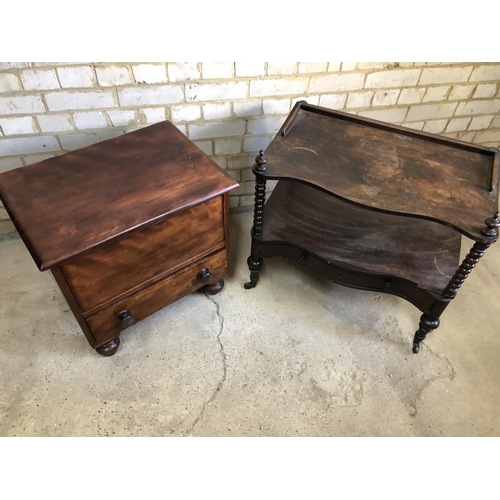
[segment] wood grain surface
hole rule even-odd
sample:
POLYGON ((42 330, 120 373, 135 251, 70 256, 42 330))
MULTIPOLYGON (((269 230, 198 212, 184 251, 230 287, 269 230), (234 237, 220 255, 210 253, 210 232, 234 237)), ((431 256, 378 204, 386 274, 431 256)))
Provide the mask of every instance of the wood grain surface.
POLYGON ((121 239, 105 247, 96 249, 60 267, 66 278, 81 309, 85 312, 152 279, 159 279, 165 275, 170 274, 220 248, 224 245, 224 231, 222 197, 218 197, 174 215, 156 224, 151 225, 127 238, 121 239))
MULTIPOLYGON (((139 321, 171 303, 203 286, 196 276, 202 268, 207 268, 213 275, 213 283, 222 279, 227 272, 227 250, 222 250, 183 270, 142 290, 133 296, 118 302, 106 309, 87 318, 88 323, 98 343, 102 343, 116 337, 125 327, 120 320, 120 313, 127 311, 135 322, 139 321)), ((128 322, 127 327, 132 323, 128 322)))
POLYGON ((264 243, 273 241, 293 244, 335 265, 357 271, 407 279, 427 289, 441 293, 455 272, 459 264, 461 236, 451 228, 422 219, 391 215, 362 208, 345 202, 300 182, 280 180, 264 208, 263 236, 258 240, 264 243))
POLYGON ((310 105, 296 108, 282 128, 286 136, 279 132, 266 151, 267 165, 266 177, 296 179, 316 185, 338 196, 367 207, 394 213, 413 215, 451 225, 465 235, 479 241, 486 239, 481 233, 486 218, 491 216, 498 210, 498 169, 494 168, 498 160, 498 150, 459 142, 428 134, 310 105), (493 171, 494 189, 489 191, 493 171))
POLYGON ((165 121, 42 162, 6 172, 0 175, 0 197, 38 267, 43 270, 64 262, 89 249, 167 216, 238 187, 237 183, 212 160, 199 149, 170 122, 165 121))

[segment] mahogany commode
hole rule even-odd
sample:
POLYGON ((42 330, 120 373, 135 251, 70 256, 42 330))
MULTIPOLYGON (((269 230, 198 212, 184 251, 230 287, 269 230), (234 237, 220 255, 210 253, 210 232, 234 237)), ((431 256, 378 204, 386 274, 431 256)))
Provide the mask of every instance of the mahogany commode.
POLYGON ((229 235, 228 230, 228 192, 239 185, 171 123, 164 121, 39 163, 0 174, 0 196, 19 233, 40 270, 51 270, 90 345, 102 355, 113 355, 118 348, 120 331, 189 293, 204 286, 207 293, 214 294, 222 289, 228 268, 229 235))
POLYGON ((256 184, 251 254, 248 260, 250 280, 244 287, 248 289, 256 286, 264 258, 283 257, 296 261, 331 280, 347 286, 397 295, 409 301, 423 312, 413 343, 413 352, 417 353, 426 335, 439 326, 439 318, 488 247, 498 239, 500 223, 498 211, 498 150, 430 134, 308 104, 303 101, 297 103, 265 153, 261 151, 253 168, 256 184), (464 261, 460 264, 461 234, 475 242, 464 261), (270 179, 279 181, 266 203, 266 183, 270 179))

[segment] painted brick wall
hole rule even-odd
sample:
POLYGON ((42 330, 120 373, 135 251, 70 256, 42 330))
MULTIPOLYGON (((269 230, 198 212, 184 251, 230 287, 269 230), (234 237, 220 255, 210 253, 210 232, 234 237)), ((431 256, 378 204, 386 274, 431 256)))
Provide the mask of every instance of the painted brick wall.
MULTIPOLYGON (((22 166, 94 143, 168 118, 204 151, 241 183, 241 187, 231 195, 231 208, 252 206, 254 185, 251 165, 259 149, 266 147, 297 100, 304 99, 311 103, 488 146, 500 147, 500 63, 401 63, 323 62, 213 63, 52 63, 37 62, 33 63, 0 63, 0 171, 22 166)), ((5 211, 0 207, 0 220, 6 218, 5 211)))

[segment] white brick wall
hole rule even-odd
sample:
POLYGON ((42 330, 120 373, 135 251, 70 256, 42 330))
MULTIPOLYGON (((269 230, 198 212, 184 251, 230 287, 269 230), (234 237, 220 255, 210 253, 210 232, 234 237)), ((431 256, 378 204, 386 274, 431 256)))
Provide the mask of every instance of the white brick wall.
POLYGON ((394 90, 379 90, 375 92, 374 97, 372 102, 372 106, 391 106, 396 104, 400 94, 400 89, 394 90))
POLYGON ((255 97, 271 96, 301 94, 306 93, 309 81, 308 78, 300 78, 286 79, 280 78, 282 79, 262 79, 252 80, 250 83, 250 96, 255 97))
POLYGON ((201 84, 193 83, 186 86, 186 97, 188 101, 211 101, 218 100, 239 99, 247 97, 247 90, 248 86, 247 82, 229 82, 231 83, 211 84, 201 84))
POLYGON ((413 69, 408 70, 392 71, 385 71, 368 74, 366 81, 366 88, 382 88, 403 87, 407 87, 416 85, 420 76, 421 70, 413 69))
POLYGON ((110 110, 106 112, 111 122, 112 126, 116 127, 120 127, 133 126, 136 121, 136 110, 124 110, 120 109, 118 110, 110 110))
POLYGON ((174 122, 195 121, 201 117, 201 110, 199 105, 195 104, 184 104, 180 105, 176 105, 171 107, 171 117, 174 122))
POLYGON ((449 86, 439 86, 437 87, 429 87, 426 92, 422 102, 432 102, 441 101, 445 100, 450 88, 449 86))
POLYGON ((475 90, 477 86, 473 85, 455 85, 452 89, 448 98, 451 100, 461 100, 468 99, 475 90))
POLYGON ((231 106, 229 102, 225 102, 223 103, 208 103, 203 105, 203 115, 205 120, 214 120, 218 119, 227 118, 231 116, 231 106))
POLYGON ((59 82, 56 73, 55 69, 43 70, 36 70, 28 69, 20 72, 20 77, 25 90, 41 90, 56 89, 60 88, 59 82))
POLYGON ((90 87, 94 86, 95 78, 94 73, 92 68, 88 66, 81 66, 77 67, 63 67, 57 68, 58 77, 62 88, 69 88, 90 87))
POLYGON ((103 87, 112 87, 126 85, 131 83, 131 78, 129 70, 126 66, 112 65, 101 67, 96 67, 96 73, 99 85, 103 87))
POLYGON ((463 82, 467 82, 473 68, 472 65, 464 68, 460 67, 456 68, 437 68, 423 69, 419 84, 421 85, 463 82))
POLYGON ((73 114, 73 118, 76 128, 80 130, 90 130, 95 129, 104 128, 108 127, 106 118, 103 113, 98 111, 92 112, 81 112, 73 114))
POLYGON ((200 69, 201 63, 178 62, 180 63, 168 63, 168 75, 171 82, 182 82, 199 79, 201 75, 200 69))
POLYGON ((225 139, 215 140, 215 154, 237 154, 241 152, 242 142, 242 138, 236 137, 238 138, 229 138, 225 139))
POLYGON ((23 166, 23 162, 20 158, 11 156, 11 157, 0 158, 0 173, 10 170, 14 168, 22 167, 23 166))
POLYGON ((299 73, 321 73, 326 71, 328 66, 328 62, 299 62, 299 67, 298 69, 299 73))
POLYGON ((262 101, 258 100, 248 100, 241 102, 233 102, 233 109, 236 117, 244 117, 262 115, 262 101))
POLYGON ((324 95, 320 97, 319 101, 319 105, 325 107, 332 109, 341 109, 343 108, 347 98, 347 94, 332 94, 330 95, 324 95))
POLYGON ((0 116, 5 115, 23 114, 42 113, 46 111, 40 96, 36 95, 14 95, 12 96, 0 97, 0 116))
POLYGON ((498 83, 500 80, 500 67, 497 63, 496 65, 487 65, 476 67, 473 71, 470 80, 471 82, 490 81, 495 81, 498 83))
POLYGON ((398 102, 398 104, 412 104, 421 102, 426 92, 426 88, 406 88, 401 90, 398 102))
POLYGON ((289 75, 294 74, 298 72, 298 63, 294 62, 268 62, 267 75, 289 75))
POLYGON ((407 121, 411 121, 433 119, 440 118, 449 117, 453 116, 453 113, 457 105, 456 103, 449 103, 445 104, 428 104, 417 106, 411 106, 408 113, 407 121))
POLYGON ((0 92, 11 92, 19 90, 23 90, 22 89, 21 83, 18 77, 12 74, 0 74, 0 92))
POLYGON ((239 121, 219 122, 213 122, 201 125, 189 125, 188 129, 189 133, 189 137, 193 140, 197 139, 222 137, 243 135, 245 131, 245 122, 240 120, 239 121))
POLYGON ((34 119, 30 116, 26 116, 22 117, 0 118, 0 127, 3 132, 4 136, 13 135, 19 135, 32 134, 37 132, 35 126, 34 119))
POLYGON ((36 116, 36 118, 42 132, 62 132, 71 131, 74 129, 72 124, 70 120, 70 115, 66 114, 44 114, 36 116))
POLYGON ((75 110, 116 107, 116 105, 113 93, 110 91, 94 91, 84 92, 75 91, 71 92, 51 92, 45 94, 45 99, 49 111, 64 111, 73 109, 75 110))
POLYGON ((470 118, 457 118, 459 119, 454 119, 450 120, 446 129, 446 132, 450 132, 465 131, 467 128, 471 120, 470 118))
MULTIPOLYGON (((229 78, 233 77, 234 73, 234 63, 226 62, 203 62, 202 65, 202 74, 204 79, 208 79, 229 78)), ((245 74, 240 76, 246 76, 245 74)))
POLYGON ((165 65, 161 64, 140 64, 132 66, 133 72, 136 83, 141 84, 153 84, 158 83, 167 82, 167 74, 165 65))
POLYGON ((354 92, 350 93, 347 99, 346 108, 362 108, 369 107, 374 93, 372 92, 354 92))
POLYGON ((283 114, 287 114, 291 109, 291 101, 288 97, 284 99, 268 99, 263 102, 263 114, 266 115, 283 114))
POLYGON ((259 118, 253 119, 248 121, 248 130, 251 134, 258 135, 271 134, 275 134, 279 129, 283 123, 283 118, 279 117, 275 118, 259 118))
POLYGON ((239 62, 235 64, 235 73, 237 77, 248 77, 265 76, 265 62, 258 63, 250 62, 239 62))
POLYGON ((181 86, 177 85, 173 86, 165 85, 145 88, 143 87, 139 87, 126 88, 118 92, 119 101, 121 106, 133 106, 150 105, 163 104, 180 103, 183 99, 183 94, 181 86))
POLYGON ((168 119, 243 185, 239 190, 231 193, 231 208, 253 206, 253 177, 251 167, 258 151, 267 147, 295 103, 302 99, 322 106, 489 146, 500 147, 500 63, 269 62, 67 63, 0 63, 0 172, 28 164, 125 133, 136 128, 168 119))
POLYGON ((139 110, 139 114, 141 117, 143 122, 147 124, 151 124, 156 123, 160 121, 164 121, 166 119, 166 115, 165 108, 160 107, 156 108, 144 108, 139 110))
POLYGON ((341 91, 362 89, 365 77, 365 74, 332 74, 325 76, 312 76, 309 88, 311 92, 318 92, 330 93, 334 91, 341 91))
POLYGON ((12 156, 16 154, 43 153, 41 152, 58 151, 61 149, 55 137, 39 136, 31 136, 33 137, 11 138, 5 138, 0 141, 0 156, 12 156))

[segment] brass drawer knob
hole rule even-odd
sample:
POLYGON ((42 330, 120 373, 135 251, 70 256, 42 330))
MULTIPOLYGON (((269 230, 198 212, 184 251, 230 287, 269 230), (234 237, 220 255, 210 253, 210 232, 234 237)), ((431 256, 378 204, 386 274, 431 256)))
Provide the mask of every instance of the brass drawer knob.
POLYGON ((206 268, 204 268, 198 272, 197 276, 197 280, 204 285, 209 284, 213 279, 213 274, 206 268))
POLYGON ((120 325, 124 327, 128 327, 134 324, 136 320, 129 310, 124 310, 118 314, 118 321, 120 325))

